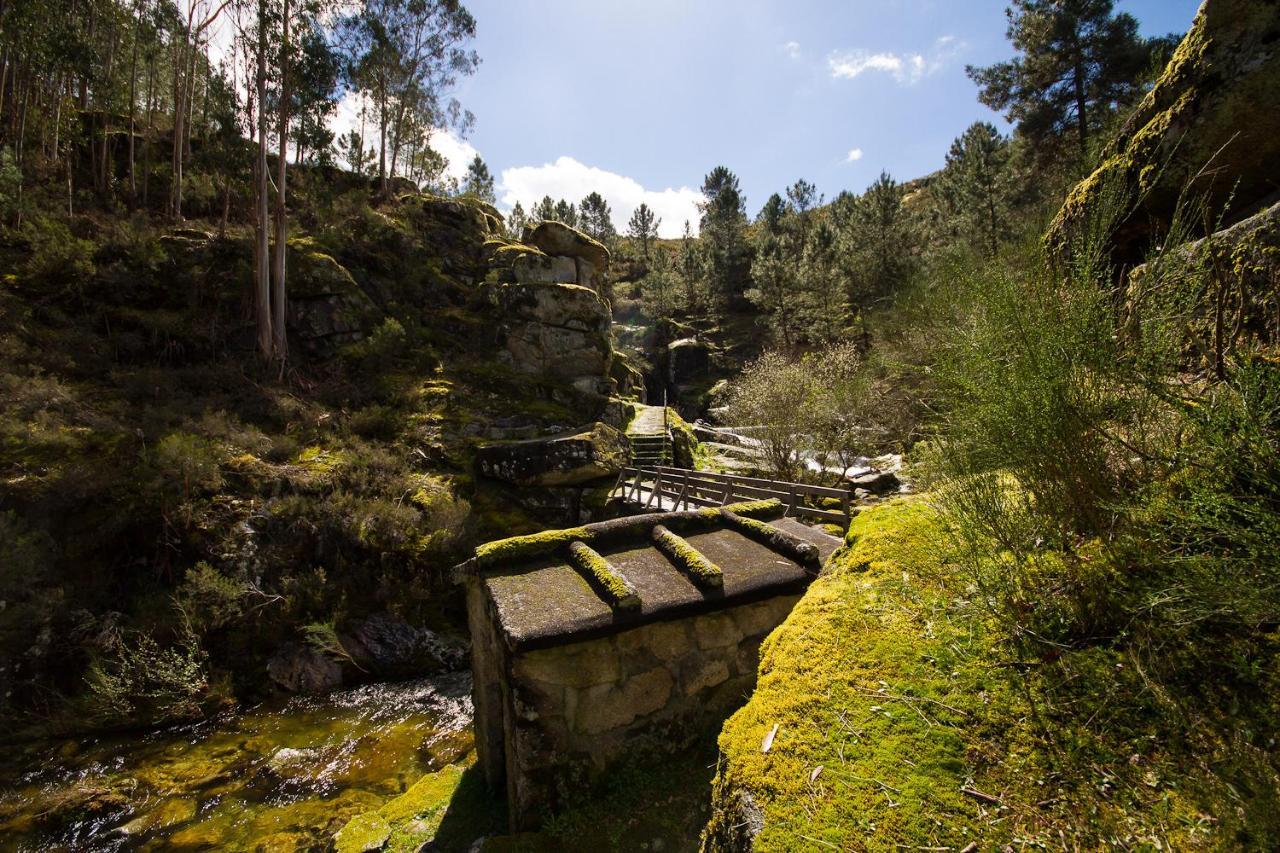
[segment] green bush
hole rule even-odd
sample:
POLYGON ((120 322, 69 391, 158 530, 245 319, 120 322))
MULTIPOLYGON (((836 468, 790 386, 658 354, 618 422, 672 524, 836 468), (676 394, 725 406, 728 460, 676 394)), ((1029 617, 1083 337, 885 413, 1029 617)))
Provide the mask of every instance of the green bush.
POLYGON ((106 649, 98 653, 90 665, 86 678, 88 691, 83 701, 85 714, 98 725, 152 725, 171 721, 197 719, 202 716, 201 703, 209 689, 203 652, 191 634, 184 635, 176 645, 163 646, 147 633, 115 634, 109 641, 106 649))
POLYGON ((96 272, 94 261, 94 244, 90 241, 76 237, 63 221, 48 217, 36 217, 27 221, 22 230, 30 245, 31 252, 23 268, 25 281, 37 287, 81 293, 86 283, 96 272))
POLYGON ((221 487, 224 483, 220 467, 221 455, 216 445, 207 439, 187 433, 175 432, 164 437, 155 448, 155 465, 169 489, 178 486, 184 499, 198 492, 212 492, 221 487))

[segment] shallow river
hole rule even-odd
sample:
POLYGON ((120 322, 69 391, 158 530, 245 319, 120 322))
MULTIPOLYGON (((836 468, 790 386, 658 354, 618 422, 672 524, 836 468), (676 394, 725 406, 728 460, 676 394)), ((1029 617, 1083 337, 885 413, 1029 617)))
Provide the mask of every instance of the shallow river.
POLYGON ((0 759, 0 850, 37 850, 202 849, 271 850, 326 849, 333 834, 355 815, 375 808, 402 793, 424 775, 465 757, 471 749, 470 675, 459 673, 411 682, 370 685, 322 697, 301 697, 158 732, 58 742, 5 750, 0 759))

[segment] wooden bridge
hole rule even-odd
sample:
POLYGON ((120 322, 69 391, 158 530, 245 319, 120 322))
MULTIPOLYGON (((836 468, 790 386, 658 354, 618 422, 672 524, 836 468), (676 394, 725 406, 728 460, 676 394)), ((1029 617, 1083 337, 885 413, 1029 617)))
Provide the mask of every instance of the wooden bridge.
POLYGON ((664 465, 624 467, 610 497, 620 498, 631 510, 652 512, 685 510, 724 505, 746 500, 779 499, 787 509, 787 516, 810 518, 847 527, 851 517, 851 488, 844 489, 694 470, 664 465), (838 503, 839 509, 829 508, 832 503, 838 503))

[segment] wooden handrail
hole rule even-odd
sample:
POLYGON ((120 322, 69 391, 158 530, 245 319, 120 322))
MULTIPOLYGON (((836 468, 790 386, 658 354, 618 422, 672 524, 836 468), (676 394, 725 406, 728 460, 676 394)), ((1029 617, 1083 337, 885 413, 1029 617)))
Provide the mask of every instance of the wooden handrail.
POLYGON ((698 471, 672 466, 659 465, 652 467, 626 467, 619 474, 623 500, 638 504, 645 498, 643 508, 647 510, 655 504, 661 509, 664 496, 674 500, 674 508, 722 506, 735 500, 776 498, 787 507, 787 515, 804 515, 848 524, 852 514, 851 497, 852 486, 843 489, 713 472, 698 471), (807 506, 803 497, 835 498, 840 502, 840 511, 807 506), (649 486, 647 496, 642 493, 642 484, 649 486))

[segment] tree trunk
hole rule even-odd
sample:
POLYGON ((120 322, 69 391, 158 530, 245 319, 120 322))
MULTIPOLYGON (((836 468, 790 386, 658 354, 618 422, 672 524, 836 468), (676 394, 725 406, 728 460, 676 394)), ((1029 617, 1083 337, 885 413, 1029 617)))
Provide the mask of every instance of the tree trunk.
POLYGON ((269 361, 273 355, 268 233, 268 182, 266 108, 266 29, 268 17, 265 0, 258 0, 258 30, 257 75, 256 79, 258 148, 256 162, 255 285, 258 352, 263 361, 269 361))
POLYGON ((278 154, 275 217, 275 252, 272 263, 272 308, 274 357, 283 365, 287 357, 286 314, 286 262, 288 229, 286 203, 287 155, 289 108, 291 96, 289 62, 290 5, 289 0, 283 0, 281 55, 280 66, 281 80, 280 101, 278 115, 278 154))
POLYGON ((1087 155, 1089 134, 1088 129, 1084 73, 1082 62, 1078 61, 1073 70, 1073 82, 1077 116, 1077 125, 1081 157, 1087 155))
POLYGON ((136 18, 131 56, 129 95, 129 129, 128 152, 129 204, 131 209, 135 206, 137 198, 137 190, 135 168, 136 145, 135 141, 136 131, 136 86, 138 51, 142 17, 141 0, 135 0, 135 12, 136 18))
POLYGON ((184 30, 182 41, 175 49, 176 54, 173 66, 173 95, 174 99, 171 155, 172 175, 172 184, 169 203, 169 214, 173 218, 181 222, 183 147, 185 110, 183 104, 185 92, 185 82, 182 78, 182 73, 185 68, 185 45, 188 31, 184 30))

